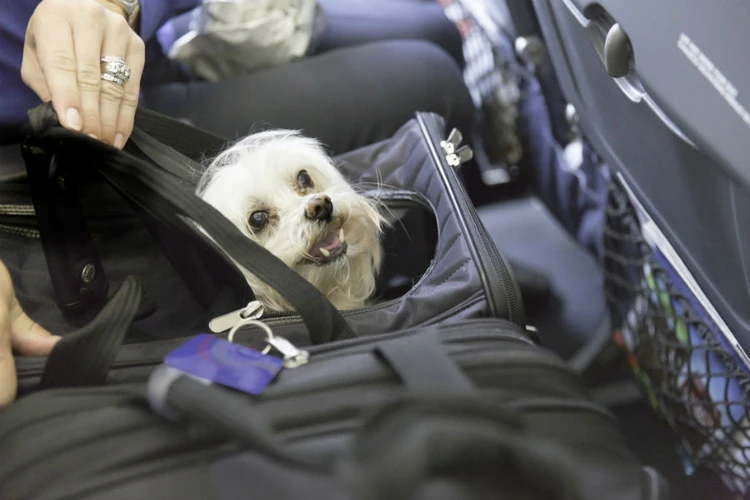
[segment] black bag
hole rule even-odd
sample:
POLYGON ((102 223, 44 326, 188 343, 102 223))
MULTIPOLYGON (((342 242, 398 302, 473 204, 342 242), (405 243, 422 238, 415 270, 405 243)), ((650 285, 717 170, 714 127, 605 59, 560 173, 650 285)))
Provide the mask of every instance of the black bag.
POLYGON ((201 382, 164 366, 154 372, 145 391, 143 384, 46 390, 23 398, 0 413, 0 497, 7 500, 152 498, 169 499, 251 498, 278 499, 316 498, 335 499, 563 499, 654 500, 665 498, 665 484, 654 470, 642 467, 626 448, 613 415, 590 401, 578 378, 559 358, 537 347, 519 327, 502 320, 478 319, 311 347, 308 363, 283 370, 261 396, 253 397, 201 382))
MULTIPOLYGON (((195 160, 222 147, 222 139, 148 111, 138 112, 135 130, 125 153, 60 127, 50 106, 44 105, 30 113, 32 132, 24 148, 37 221, 30 217, 0 219, 0 225, 40 233, 52 282, 40 270, 41 257, 38 240, 8 234, 0 258, 9 265, 21 303, 30 316, 52 331, 69 331, 53 354, 55 366, 89 366, 81 347, 71 348, 80 335, 72 330, 88 323, 129 275, 136 277, 144 292, 130 328, 126 317, 119 318, 120 337, 128 333, 126 346, 103 357, 114 360, 113 375, 129 381, 126 366, 159 364, 162 354, 188 336, 205 330, 210 319, 229 313, 236 320, 253 296, 244 279, 225 256, 224 252, 283 293, 299 313, 267 312, 262 317, 278 333, 298 345, 318 344, 350 337, 385 333, 411 327, 482 316, 501 317, 524 326, 520 295, 508 267, 482 226, 450 162, 458 166, 467 150, 459 148, 460 132, 443 141, 442 120, 435 115, 419 114, 396 133, 393 138, 339 157, 343 171, 358 182, 384 184, 377 196, 398 219, 384 242, 387 257, 381 277, 380 301, 371 307, 339 314, 314 287, 244 236, 214 209, 193 194, 201 167, 195 160), (197 221, 222 246, 222 252, 184 219, 197 221)), ((43 359, 18 358, 17 364, 21 394, 35 388, 46 366, 43 359)), ((79 380, 103 382, 108 372, 103 366, 95 377, 91 372, 79 380)), ((61 385, 46 376, 45 385, 61 385)), ((66 380, 75 378, 68 369, 66 380)))

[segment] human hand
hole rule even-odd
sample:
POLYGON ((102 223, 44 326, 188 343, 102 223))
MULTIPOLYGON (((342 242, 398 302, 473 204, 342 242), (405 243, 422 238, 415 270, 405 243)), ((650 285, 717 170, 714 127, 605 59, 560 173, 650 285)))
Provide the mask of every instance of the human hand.
POLYGON ((36 8, 27 26, 21 72, 23 80, 44 102, 51 101, 62 125, 69 129, 85 133, 121 149, 132 132, 145 56, 144 42, 127 24, 123 10, 107 0, 43 0, 36 8), (123 58, 131 70, 130 77, 122 86, 115 82, 102 80, 104 56, 123 58))
POLYGON ((0 261, 0 408, 15 400, 17 388, 16 374, 12 350, 17 350, 21 355, 34 356, 43 356, 49 354, 60 337, 53 336, 24 313, 16 297, 11 278, 5 266, 0 261))

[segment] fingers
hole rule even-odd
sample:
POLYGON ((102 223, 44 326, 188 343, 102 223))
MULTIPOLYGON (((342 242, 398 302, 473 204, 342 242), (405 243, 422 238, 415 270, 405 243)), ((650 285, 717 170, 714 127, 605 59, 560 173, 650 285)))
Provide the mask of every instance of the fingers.
MULTIPOLYGON (((15 399, 17 389, 16 372, 11 346, 11 336, 10 319, 8 311, 4 309, 0 303, 0 407, 3 407, 15 399)), ((0 296, 0 300, 4 299, 0 296)))
POLYGON ((26 356, 45 356, 49 354, 56 343, 60 340, 60 336, 54 336, 40 325, 32 320, 21 308, 16 300, 14 308, 11 312, 11 347, 20 354, 26 356))
POLYGON ((11 278, 6 267, 0 261, 0 407, 4 406, 15 399, 17 388, 16 374, 13 353, 14 348, 22 355, 35 356, 41 356, 49 354, 60 337, 53 336, 46 330, 29 318, 22 309, 16 298, 11 278))
POLYGON ((51 101, 62 125, 67 128, 85 133, 121 148, 132 131, 145 55, 144 43, 128 25, 122 13, 117 9, 89 0, 44 0, 37 7, 28 25, 22 65, 22 79, 44 101, 51 101), (121 57, 131 67, 131 77, 124 87, 114 82, 102 80, 102 56, 121 57))
POLYGON ((26 85, 32 89, 43 102, 48 102, 51 98, 50 93, 45 80, 35 53, 28 45, 24 45, 21 73, 22 79, 26 85))
MULTIPOLYGON (((101 80, 100 85, 100 112, 102 140, 121 148, 124 143, 124 136, 118 129, 118 125, 121 105, 125 94, 125 88, 117 83, 101 80)), ((107 25, 101 49, 101 56, 119 57, 127 62, 126 56, 128 52, 132 32, 125 19, 119 16, 113 15, 107 25)))
MULTIPOLYGON (((77 68, 71 28, 64 16, 47 8, 47 15, 35 15, 30 24, 30 28, 33 32, 27 43, 32 45, 31 49, 35 51, 53 106, 63 126, 72 130, 81 131, 83 124, 80 107, 77 77, 77 68)), ((38 8, 46 8, 44 1, 38 8)), ((83 33, 82 38, 88 38, 83 33)))
POLYGON ((83 123, 82 132, 97 138, 102 138, 100 119, 100 94, 101 74, 100 57, 106 22, 107 13, 101 6, 94 2, 86 2, 79 15, 71 19, 72 29, 74 36, 75 55, 77 68, 77 80, 83 123))
POLYGON ((15 400, 17 388, 16 372, 13 355, 13 349, 17 350, 21 355, 32 356, 44 356, 49 354, 60 338, 52 335, 28 317, 23 311, 13 295, 12 304, 8 304, 8 297, 6 293, 1 299, 5 302, 0 305, 0 408, 15 400))
POLYGON ((13 360, 13 352, 11 351, 10 332, 10 319, 7 311, 0 312, 0 408, 8 404, 16 398, 16 366, 13 360))
POLYGON ((136 110, 138 104, 140 84, 143 69, 145 62, 145 47, 143 42, 138 36, 132 36, 125 59, 132 71, 130 79, 125 86, 124 93, 119 112, 115 142, 116 147, 121 148, 125 143, 131 134, 133 129, 136 110))

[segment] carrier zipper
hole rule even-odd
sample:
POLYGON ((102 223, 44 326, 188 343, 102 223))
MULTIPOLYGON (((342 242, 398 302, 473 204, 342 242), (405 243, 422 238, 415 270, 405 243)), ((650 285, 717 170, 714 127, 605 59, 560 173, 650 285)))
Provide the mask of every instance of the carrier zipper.
MULTIPOLYGON (((535 345, 533 341, 525 334, 517 330, 517 326, 506 323, 509 328, 498 331, 498 320, 473 320, 471 324, 476 326, 472 333, 453 338, 448 338, 443 341, 447 344, 452 344, 466 341, 485 340, 502 340, 535 345)), ((179 345, 192 337, 185 337, 177 339, 152 341, 150 345, 160 353, 146 359, 141 356, 137 359, 114 361, 110 370, 126 369, 156 366, 162 363, 167 353, 179 345), (156 348, 161 343, 164 347, 156 348)), ((324 354, 327 359, 331 352, 365 345, 373 341, 371 336, 337 342, 333 344, 310 346, 305 346, 305 350, 309 353, 311 360, 324 354)), ((46 362, 46 358, 38 358, 31 357, 17 359, 18 379, 24 379, 41 376, 46 362)), ((416 326, 410 329, 377 335, 378 340, 386 340, 410 334, 422 327, 416 326)), ((449 335, 466 324, 456 325, 447 325, 440 327, 439 331, 449 335)), ((273 319, 267 319, 263 321, 270 327, 279 326, 278 322, 273 319)), ((221 338, 226 338, 226 335, 217 335, 221 338)))
MULTIPOLYGON (((272 326, 286 326, 303 322, 302 317, 297 312, 265 310, 261 314, 253 319, 260 319, 272 326)), ((486 302, 485 299, 478 297, 479 292, 466 301, 431 318, 429 322, 422 323, 414 326, 422 327, 440 321, 445 317, 449 317, 465 309, 474 305, 480 301, 486 302)), ((347 317, 388 307, 398 302, 402 297, 376 304, 372 306, 363 308, 341 311, 342 316, 347 317)), ((236 315, 245 309, 245 308, 227 313, 227 316, 231 314, 236 315)), ((219 334, 224 333, 226 330, 215 333, 219 334)))
POLYGON ((0 224, 0 232, 3 232, 26 238, 33 239, 40 239, 40 234, 38 230, 17 227, 4 224, 0 224))
MULTIPOLYGON (((498 251, 475 212, 466 192, 456 177, 446 157, 440 154, 436 146, 442 143, 450 144, 455 148, 455 143, 440 140, 438 134, 428 125, 425 113, 417 113, 417 121, 454 207, 456 216, 463 227, 469 242, 469 246, 474 258, 477 262, 480 276, 489 300, 490 309, 495 316, 499 315, 498 306, 500 292, 504 295, 508 311, 508 319, 520 326, 524 326, 525 320, 519 291, 507 264, 498 251), (488 262, 495 273, 487 273, 488 262), (493 284, 499 282, 501 290, 497 290, 493 284), (468 212, 472 217, 465 217, 468 212)), ((459 137, 454 134, 453 142, 459 137)))
MULTIPOLYGON (((0 217, 5 216, 20 217, 35 217, 35 209, 33 205, 21 204, 0 204, 0 217)), ((35 229, 20 227, 7 224, 0 224, 0 232, 3 232, 26 238, 35 239, 39 239, 40 237, 39 231, 35 229)))
POLYGON ((4 215, 25 216, 35 216, 35 210, 33 205, 21 204, 0 204, 0 216, 4 215))

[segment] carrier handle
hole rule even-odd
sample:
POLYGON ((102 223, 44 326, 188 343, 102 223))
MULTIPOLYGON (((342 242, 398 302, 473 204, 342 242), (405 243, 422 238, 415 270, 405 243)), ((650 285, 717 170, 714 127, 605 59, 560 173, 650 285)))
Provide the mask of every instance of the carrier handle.
MULTIPOLYGON (((35 146, 54 154, 63 142, 68 154, 77 148, 86 153, 86 159, 78 167, 96 170, 114 187, 130 201, 142 209, 169 223, 184 217, 193 221, 205 229, 230 258, 280 293, 303 318, 313 343, 319 344, 356 336, 343 316, 319 290, 263 247, 247 238, 216 209, 195 195, 191 187, 164 169, 149 163, 133 155, 59 126, 54 109, 47 102, 30 111, 29 115, 32 128, 31 142, 35 146)), ((165 146, 163 156, 173 161, 181 160, 190 163, 188 158, 165 146)), ((180 221, 200 238, 207 239, 193 224, 184 220, 180 221)))
POLYGON ((130 275, 124 281, 112 298, 92 321, 76 332, 66 335, 57 343, 47 359, 39 386, 43 389, 58 387, 91 386, 105 384, 111 366, 132 322, 136 315, 140 306, 142 294, 140 284, 130 275))

